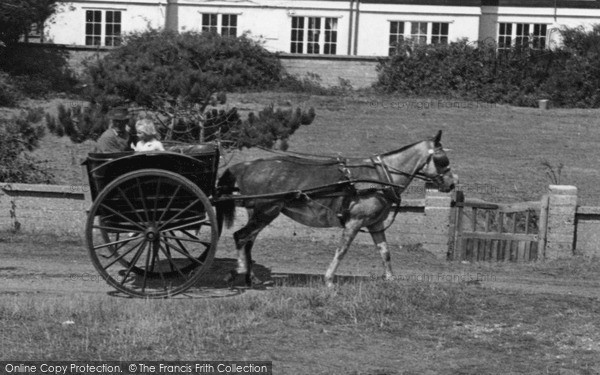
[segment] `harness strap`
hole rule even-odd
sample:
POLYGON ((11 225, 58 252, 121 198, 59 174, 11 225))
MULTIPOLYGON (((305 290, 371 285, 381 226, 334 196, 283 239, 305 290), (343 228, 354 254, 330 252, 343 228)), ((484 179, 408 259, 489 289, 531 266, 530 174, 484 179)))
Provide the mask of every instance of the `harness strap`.
MULTIPOLYGON (((375 156, 370 158, 378 174, 380 179, 389 184, 394 184, 394 183, 389 170, 388 167, 383 160, 379 154, 375 156)), ((395 203, 399 206, 401 199, 400 195, 396 189, 392 187, 387 186, 383 188, 384 195, 389 198, 395 203)))

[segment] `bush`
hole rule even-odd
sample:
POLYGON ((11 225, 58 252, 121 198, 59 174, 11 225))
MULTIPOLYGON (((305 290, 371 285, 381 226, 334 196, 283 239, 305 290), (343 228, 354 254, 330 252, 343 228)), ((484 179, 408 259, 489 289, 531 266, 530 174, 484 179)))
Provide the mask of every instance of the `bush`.
POLYGON ((414 96, 441 96, 510 104, 521 106, 535 106, 538 99, 551 99, 554 105, 569 107, 600 107, 600 25, 596 25, 590 32, 580 28, 573 29, 565 28, 561 30, 564 45, 560 48, 552 50, 536 50, 525 47, 517 47, 499 52, 495 43, 481 43, 471 44, 464 40, 446 45, 419 45, 413 46, 408 42, 399 45, 396 54, 381 61, 377 68, 379 73, 377 87, 386 92, 414 96))
POLYGON ((108 127, 109 121, 106 115, 100 105, 80 106, 75 106, 67 108, 62 104, 57 105, 58 117, 56 118, 46 114, 46 124, 50 132, 60 137, 66 135, 75 143, 81 143, 88 139, 96 140, 108 127))
POLYGON ((151 30, 143 33, 135 33, 125 37, 124 44, 108 53, 103 59, 89 65, 87 69, 92 82, 92 89, 89 93, 92 102, 101 102, 109 106, 125 101, 132 101, 147 107, 162 106, 164 101, 174 105, 179 101, 198 103, 204 108, 210 104, 211 97, 217 93, 237 89, 260 89, 280 79, 282 68, 277 56, 265 50, 262 46, 245 35, 236 38, 230 37, 223 37, 215 33, 181 32, 151 30))
MULTIPOLYGON (((287 139, 299 126, 310 123, 314 117, 314 111, 302 114, 277 112, 270 107, 243 122, 235 109, 224 109, 212 108, 226 102, 225 92, 234 91, 254 90, 271 87, 282 79, 283 71, 278 57, 245 35, 238 37, 228 37, 208 32, 199 33, 150 30, 125 37, 123 45, 112 50, 103 59, 88 65, 87 69, 90 79, 89 100, 100 108, 107 108, 124 103, 134 103, 142 107, 154 116, 164 139, 169 141, 200 142, 218 139, 226 141, 225 147, 251 147, 255 146, 272 147, 279 141, 282 147, 286 147, 287 139)), ((65 113, 60 121, 68 135, 74 133, 69 117, 65 113)))
POLYGON ((27 114, 23 113, 18 117, 13 118, 9 120, 4 119, 0 119, 0 182, 29 183, 50 183, 53 177, 47 172, 40 168, 37 161, 26 152, 32 151, 39 146, 39 141, 44 134, 44 127, 34 124, 27 120, 27 114))
POLYGON ((15 44, 6 47, 0 57, 0 69, 10 74, 16 87, 26 95, 30 97, 42 97, 53 92, 73 92, 77 86, 78 82, 68 63, 69 56, 67 51, 52 47, 31 46, 15 44))
POLYGON ((0 72, 0 107, 15 107, 20 99, 20 91, 16 87, 11 79, 7 73, 0 72))

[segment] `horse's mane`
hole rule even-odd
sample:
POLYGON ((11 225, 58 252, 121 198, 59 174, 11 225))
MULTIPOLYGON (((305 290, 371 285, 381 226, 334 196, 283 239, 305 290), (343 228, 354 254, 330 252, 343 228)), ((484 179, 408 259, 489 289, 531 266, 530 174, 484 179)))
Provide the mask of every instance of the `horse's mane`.
MULTIPOLYGON (((361 160, 366 158, 356 157, 348 158, 337 155, 326 155, 310 154, 290 151, 280 152, 260 147, 258 147, 264 150, 278 155, 269 159, 277 159, 300 164, 319 165, 330 165, 337 164, 344 159, 350 159, 361 160)), ((379 155, 384 156, 390 155, 402 152, 413 147, 418 144, 425 141, 432 141, 435 139, 429 139, 418 141, 404 146, 400 148, 379 154, 379 155)))

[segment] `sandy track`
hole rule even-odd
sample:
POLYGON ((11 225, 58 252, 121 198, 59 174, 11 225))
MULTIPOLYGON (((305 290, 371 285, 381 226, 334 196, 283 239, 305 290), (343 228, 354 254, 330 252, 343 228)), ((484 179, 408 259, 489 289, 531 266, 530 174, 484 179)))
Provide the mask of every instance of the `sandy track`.
MULTIPOLYGON (((449 283, 462 282, 498 290, 511 290, 529 293, 546 293, 572 295, 600 299, 600 275, 578 275, 576 268, 562 273, 560 267, 536 269, 529 265, 478 264, 451 263, 438 260, 425 251, 408 252, 398 248, 393 248, 393 263, 396 275, 394 282, 403 285, 411 283, 449 283)), ((118 295, 97 273, 88 257, 85 245, 77 241, 65 242, 49 239, 39 241, 21 238, 15 241, 0 240, 0 294, 69 295, 83 293, 118 295)), ((322 275, 331 259, 334 246, 329 244, 295 239, 264 239, 255 251, 256 271, 263 280, 274 280, 276 284, 287 281, 291 285, 300 286, 309 284, 314 285, 322 282, 322 275), (285 252, 279 249, 286 248, 285 252)), ((202 283, 181 297, 215 297, 240 295, 240 290, 230 290, 222 279, 235 265, 235 253, 230 240, 223 240, 210 273, 202 283)), ((342 281, 358 277, 368 281, 381 274, 381 267, 379 257, 370 246, 355 245, 344 260, 339 272, 342 281)))

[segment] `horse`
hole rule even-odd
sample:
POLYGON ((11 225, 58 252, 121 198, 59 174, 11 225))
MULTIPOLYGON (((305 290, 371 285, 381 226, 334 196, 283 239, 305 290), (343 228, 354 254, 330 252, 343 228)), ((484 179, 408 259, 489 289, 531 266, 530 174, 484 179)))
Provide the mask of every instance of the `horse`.
MULTIPOLYGON (((449 160, 440 142, 442 134, 441 129, 434 137, 414 143, 396 150, 364 158, 308 157, 287 154, 235 164, 224 171, 217 184, 218 194, 230 197, 239 192, 240 200, 247 209, 249 218, 246 225, 233 234, 238 254, 237 267, 226 280, 232 283, 237 275, 244 274, 247 286, 262 282, 253 275, 251 250, 259 233, 282 213, 301 224, 313 227, 343 227, 342 235, 334 256, 325 274, 326 285, 332 288, 335 272, 358 232, 364 227, 368 230, 382 259, 385 279, 393 279, 390 253, 386 242, 384 221, 388 216, 393 206, 399 207, 401 194, 415 177, 434 184, 442 192, 450 192, 458 182, 457 177, 451 172, 449 160)), ((215 203, 219 228, 232 226, 235 214, 235 199, 223 199, 215 203)))

